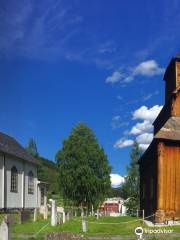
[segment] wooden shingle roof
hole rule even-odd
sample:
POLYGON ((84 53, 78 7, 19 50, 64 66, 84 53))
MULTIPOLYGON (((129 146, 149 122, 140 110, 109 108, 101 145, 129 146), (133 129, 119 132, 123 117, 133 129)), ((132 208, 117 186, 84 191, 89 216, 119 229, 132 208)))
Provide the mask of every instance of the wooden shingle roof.
POLYGON ((173 117, 169 118, 167 122, 164 125, 156 134, 154 137, 154 138, 159 139, 167 139, 171 140, 180 141, 180 117, 173 117))
POLYGON ((1 132, 0 133, 0 152, 1 152, 14 156, 23 160, 25 160, 32 163, 37 164, 38 164, 38 161, 25 150, 14 138, 5 134, 1 132))

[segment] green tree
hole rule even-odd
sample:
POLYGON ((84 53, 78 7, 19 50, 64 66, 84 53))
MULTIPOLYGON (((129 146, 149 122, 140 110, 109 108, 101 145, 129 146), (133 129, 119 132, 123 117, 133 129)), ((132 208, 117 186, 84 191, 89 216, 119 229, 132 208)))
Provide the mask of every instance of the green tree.
POLYGON ((39 156, 36 143, 34 139, 32 138, 30 138, 28 144, 27 148, 25 149, 34 157, 38 157, 39 156))
POLYGON ((128 197, 127 192, 124 188, 122 184, 120 187, 116 188, 112 188, 111 191, 110 195, 108 196, 113 197, 120 197, 124 199, 127 199, 128 197))
POLYGON ((127 175, 125 178, 125 182, 122 186, 121 189, 126 197, 130 199, 126 202, 126 207, 127 207, 129 212, 135 212, 138 208, 139 210, 139 183, 140 185, 139 176, 139 168, 138 161, 142 154, 142 152, 137 142, 135 141, 131 150, 130 155, 131 160, 129 165, 127 168, 127 175))
POLYGON ((73 128, 68 140, 67 138, 63 143, 62 149, 57 153, 56 158, 58 164, 59 172, 59 183, 62 195, 65 200, 69 200, 76 206, 86 206, 89 210, 93 204, 96 209, 107 195, 111 188, 110 176, 111 168, 109 165, 107 157, 104 152, 103 148, 99 144, 92 130, 82 123, 73 128))

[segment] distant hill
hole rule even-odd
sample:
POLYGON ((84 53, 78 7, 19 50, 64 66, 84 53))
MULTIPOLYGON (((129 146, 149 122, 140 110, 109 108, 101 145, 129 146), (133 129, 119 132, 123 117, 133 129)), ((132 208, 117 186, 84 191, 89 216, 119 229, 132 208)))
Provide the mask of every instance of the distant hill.
POLYGON ((40 164, 38 167, 38 179, 41 181, 47 182, 49 184, 49 188, 48 192, 51 194, 55 194, 59 193, 58 178, 58 171, 56 163, 53 163, 55 162, 49 160, 42 157, 38 157, 40 164))

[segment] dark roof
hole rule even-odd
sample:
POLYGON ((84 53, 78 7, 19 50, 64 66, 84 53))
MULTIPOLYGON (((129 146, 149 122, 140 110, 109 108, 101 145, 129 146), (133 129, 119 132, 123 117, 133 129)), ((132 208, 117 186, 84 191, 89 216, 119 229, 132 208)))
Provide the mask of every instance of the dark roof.
POLYGON ((0 152, 2 152, 7 154, 12 155, 19 158, 35 164, 38 164, 38 161, 25 150, 14 138, 9 136, 5 134, 0 132, 0 152))

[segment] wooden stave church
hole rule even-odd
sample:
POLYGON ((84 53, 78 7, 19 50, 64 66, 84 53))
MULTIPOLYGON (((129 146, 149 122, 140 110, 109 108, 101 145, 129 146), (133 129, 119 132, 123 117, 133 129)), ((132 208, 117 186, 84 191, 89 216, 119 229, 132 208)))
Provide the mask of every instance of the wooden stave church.
POLYGON ((165 104, 163 108, 153 124, 154 126, 154 137, 152 142, 139 161, 140 169, 140 209, 144 211, 146 217, 153 215, 151 219, 158 223, 162 223, 171 220, 180 220, 180 56, 173 58, 167 68, 164 76, 165 84, 165 104))

